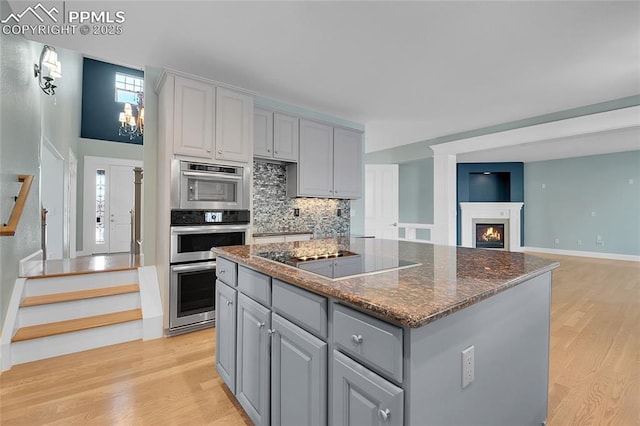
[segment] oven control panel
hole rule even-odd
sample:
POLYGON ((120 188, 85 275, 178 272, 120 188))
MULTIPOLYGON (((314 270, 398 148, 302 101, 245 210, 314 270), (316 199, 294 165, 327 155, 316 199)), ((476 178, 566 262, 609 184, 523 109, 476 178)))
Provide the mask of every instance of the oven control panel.
POLYGON ((248 224, 250 221, 250 212, 247 210, 219 210, 215 211, 211 210, 171 210, 171 225, 174 226, 197 225, 218 224, 248 224))

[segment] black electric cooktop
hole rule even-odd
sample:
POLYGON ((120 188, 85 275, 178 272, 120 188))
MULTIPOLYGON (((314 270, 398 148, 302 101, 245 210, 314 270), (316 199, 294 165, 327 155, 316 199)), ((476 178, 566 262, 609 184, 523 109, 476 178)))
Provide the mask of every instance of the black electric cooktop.
POLYGON ((327 278, 334 279, 346 278, 361 275, 365 275, 401 269, 419 265, 419 263, 400 259, 394 256, 367 253, 364 249, 362 253, 344 250, 326 250, 310 251, 306 250, 301 253, 291 250, 262 251, 254 254, 259 257, 320 275, 327 278))

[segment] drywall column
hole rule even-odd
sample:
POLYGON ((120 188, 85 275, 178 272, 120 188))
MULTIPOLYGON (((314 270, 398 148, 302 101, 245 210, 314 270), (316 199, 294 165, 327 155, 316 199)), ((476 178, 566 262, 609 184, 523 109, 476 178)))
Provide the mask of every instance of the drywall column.
POLYGON ((455 154, 438 154, 438 147, 432 146, 431 148, 434 152, 434 227, 432 239, 434 243, 455 246, 457 240, 456 235, 457 221, 456 156, 455 154))

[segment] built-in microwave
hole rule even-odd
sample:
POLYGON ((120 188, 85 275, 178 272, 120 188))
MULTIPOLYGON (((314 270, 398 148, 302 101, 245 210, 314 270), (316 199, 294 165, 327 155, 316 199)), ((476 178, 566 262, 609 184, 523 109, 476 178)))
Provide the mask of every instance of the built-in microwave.
POLYGON ((248 167, 202 163, 180 160, 172 160, 171 175, 171 209, 178 209, 249 210, 249 190, 250 180, 248 167))

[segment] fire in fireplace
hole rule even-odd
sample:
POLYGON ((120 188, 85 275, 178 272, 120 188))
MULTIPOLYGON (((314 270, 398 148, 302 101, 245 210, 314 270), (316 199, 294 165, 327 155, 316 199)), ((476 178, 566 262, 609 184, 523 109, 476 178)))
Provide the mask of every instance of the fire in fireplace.
POLYGON ((476 248, 498 248, 502 249, 505 248, 505 225, 503 224, 494 223, 490 224, 476 223, 476 248))

